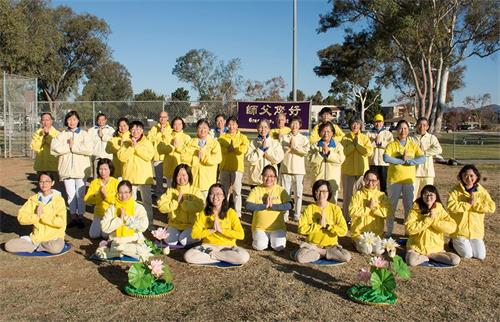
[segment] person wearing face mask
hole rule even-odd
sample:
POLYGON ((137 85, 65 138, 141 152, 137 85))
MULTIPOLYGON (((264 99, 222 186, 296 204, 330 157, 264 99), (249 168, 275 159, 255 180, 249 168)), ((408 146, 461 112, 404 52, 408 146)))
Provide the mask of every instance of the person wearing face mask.
POLYGON ((220 173, 219 176, 220 181, 225 190, 224 192, 229 201, 229 191, 232 191, 234 202, 234 207, 239 217, 241 217, 242 198, 241 193, 244 170, 244 156, 248 149, 249 141, 247 137, 238 130, 238 120, 234 117, 229 117, 227 121, 227 132, 220 136, 218 140, 221 147, 222 155, 222 161, 219 166, 220 173))
POLYGON ((199 189, 193 186, 193 178, 190 167, 185 164, 179 164, 175 169, 173 175, 174 179, 171 186, 160 198, 157 203, 159 212, 164 213, 168 215, 168 225, 167 229, 168 237, 166 241, 169 245, 175 245, 179 244, 185 246, 199 241, 191 237, 192 228, 196 217, 196 213, 200 212, 203 208, 203 196, 199 189))
POLYGON ((98 159, 103 158, 112 159, 113 155, 107 152, 106 149, 108 143, 112 138, 115 131, 112 127, 107 124, 107 116, 103 113, 99 113, 95 119, 95 126, 89 129, 88 132, 90 137, 93 142, 94 148, 92 155, 92 170, 93 178, 97 178, 99 176, 97 167, 98 159))
MULTIPOLYGON (((291 132, 282 136, 280 143, 281 142, 284 152, 284 157, 281 164, 279 180, 280 183, 291 197, 292 186, 293 187, 295 203, 294 218, 295 222, 299 220, 302 208, 303 190, 303 185, 304 175, 306 174, 305 163, 305 158, 309 152, 310 148, 310 144, 308 138, 299 132, 302 123, 300 118, 295 117, 290 121, 291 132)), ((285 221, 288 220, 288 213, 285 216, 285 221)))
POLYGON ((406 230, 408 231, 409 237, 407 244, 406 263, 410 266, 417 266, 424 262, 431 260, 442 263, 455 266, 459 264, 460 260, 459 255, 444 251, 444 238, 445 234, 450 234, 454 232, 456 228, 456 223, 448 214, 442 205, 439 194, 435 186, 429 185, 425 185, 422 190, 420 196, 415 202, 411 211, 405 223, 406 230))
POLYGON ((358 119, 354 119, 350 121, 350 132, 342 138, 342 144, 344 148, 345 159, 341 167, 343 188, 343 213, 347 221, 350 221, 348 210, 353 193, 357 191, 363 185, 363 175, 369 168, 369 164, 368 160, 374 151, 369 138, 365 134, 361 133, 362 121, 358 119))
POLYGON ((217 182, 217 172, 218 166, 222 159, 221 148, 219 142, 215 139, 209 136, 209 124, 207 120, 201 119, 196 123, 197 137, 189 140, 181 147, 177 149, 181 154, 181 161, 190 166, 193 176, 193 185, 201 191, 206 198, 209 187, 213 184, 217 182))
POLYGON ((224 134, 228 131, 228 129, 226 125, 226 121, 224 115, 220 114, 217 114, 215 118, 215 128, 211 129, 209 135, 213 138, 217 140, 218 139, 224 134))
POLYGON ((423 186, 434 184, 434 180, 435 174, 433 157, 442 153, 442 149, 437 137, 432 134, 428 133, 429 125, 427 118, 422 117, 417 120, 416 127, 416 133, 411 137, 417 144, 423 152, 425 156, 425 162, 416 166, 416 176, 414 184, 414 188, 415 200, 423 186))
POLYGON ((83 220, 84 210, 84 205, 85 183, 84 178, 90 174, 91 167, 90 160, 90 156, 93 150, 93 143, 87 132, 80 129, 80 117, 76 111, 71 111, 66 114, 64 123, 67 129, 59 134, 51 143, 51 154, 58 157, 58 172, 60 177, 64 182, 71 218, 68 228, 76 226, 82 230, 85 226, 83 220))
POLYGON ((222 184, 216 183, 209 188, 205 209, 197 214, 193 227, 192 234, 192 238, 202 240, 202 245, 189 249, 184 256, 185 261, 192 264, 211 264, 221 262, 225 262, 236 265, 242 265, 249 261, 250 256, 248 252, 243 248, 236 246, 236 240, 244 240, 244 231, 237 213, 234 209, 229 208, 226 196, 222 184))
POLYGON ((144 126, 142 122, 138 121, 133 121, 130 125, 131 133, 130 140, 124 141, 117 153, 117 157, 124 163, 123 174, 123 179, 131 182, 133 186, 132 191, 134 200, 137 200, 137 191, 140 191, 142 202, 148 216, 149 230, 153 229, 153 214, 151 194, 151 186, 153 182, 153 172, 151 162, 155 154, 155 150, 152 144, 144 134, 144 126))
POLYGON ((117 128, 112 137, 108 142, 106 148, 106 152, 107 152, 113 155, 112 159, 114 168, 114 176, 117 178, 121 178, 123 173, 124 162, 123 162, 117 157, 117 153, 120 148, 126 141, 130 141, 129 122, 127 118, 123 117, 117 120, 117 128))
POLYGON ((451 234, 453 247, 460 256, 466 258, 476 258, 482 260, 486 258, 486 250, 484 242, 484 235, 485 231, 484 224, 484 218, 485 214, 496 212, 496 206, 489 193, 480 183, 481 175, 477 168, 473 165, 466 165, 459 171, 458 178, 459 183, 449 192, 447 206, 449 213, 457 225, 456 230, 451 234))
POLYGON ((333 192, 327 180, 318 180, 313 184, 312 191, 315 202, 307 206, 299 220, 298 229, 299 234, 307 236, 307 241, 301 244, 299 249, 294 255, 294 259, 301 263, 308 263, 316 261, 323 257, 329 260, 334 260, 342 262, 349 262, 351 259, 351 254, 338 243, 338 238, 346 235, 347 231, 347 224, 342 214, 340 207, 330 202, 329 201, 333 192))
POLYGON ((330 202, 337 203, 337 198, 341 177, 341 166, 345 159, 345 157, 342 144, 339 143, 334 140, 335 128, 332 123, 327 122, 321 124, 318 130, 321 136, 320 140, 313 144, 312 143, 308 158, 312 164, 314 181, 321 180, 327 180, 331 186, 332 192, 330 202))
POLYGON ((350 235, 358 252, 362 254, 373 254, 377 256, 384 252, 383 251, 381 243, 384 233, 385 219, 392 214, 392 210, 390 201, 386 195, 378 189, 379 179, 376 171, 372 170, 368 170, 364 175, 364 185, 361 189, 354 193, 349 206, 349 213, 352 223, 350 229, 350 235), (373 245, 368 245, 359 237, 366 232, 372 232, 376 237, 373 245))
POLYGON ((328 107, 323 107, 318 115, 320 120, 320 122, 311 130, 311 134, 309 139, 311 144, 315 144, 321 140, 321 135, 320 126, 325 123, 331 123, 334 129, 333 131, 334 133, 333 138, 338 142, 340 142, 345 134, 339 126, 333 123, 333 114, 332 109, 328 107))
POLYGON ((258 122, 257 127, 258 137, 251 141, 245 157, 250 164, 249 175, 250 184, 254 186, 262 183, 262 170, 268 165, 273 165, 277 170, 277 165, 283 160, 284 152, 282 147, 279 141, 273 139, 270 135, 270 121, 263 119, 258 122))
POLYGON ((54 138, 58 136, 60 132, 53 127, 53 118, 51 114, 47 112, 41 114, 40 121, 41 119, 41 128, 33 133, 31 144, 31 148, 35 153, 34 169, 37 173, 42 172, 47 172, 52 173, 53 177, 57 179, 57 172, 58 162, 57 157, 51 155, 50 150, 51 143, 54 138))
POLYGON ((110 205, 106 211, 101 221, 102 232, 108 235, 108 243, 100 244, 96 251, 95 255, 102 259, 106 259, 127 256, 137 259, 141 259, 141 250, 146 249, 145 239, 143 235, 149 224, 145 208, 136 202, 132 195, 132 185, 129 181, 125 180, 119 183, 117 189, 117 197, 114 204, 110 205))
POLYGON ((46 172, 41 172, 38 176, 38 180, 40 192, 30 197, 21 208, 18 213, 17 219, 21 225, 33 225, 33 229, 31 235, 12 239, 6 242, 4 246, 6 251, 11 253, 24 252, 44 251, 53 254, 58 254, 63 250, 66 224, 67 219, 65 202, 61 195, 57 190, 53 190, 54 180, 51 173, 46 172))
POLYGON ((171 126, 172 130, 170 133, 170 140, 165 140, 161 141, 158 145, 158 150, 160 155, 164 155, 163 166, 163 175, 166 179, 167 187, 171 187, 173 180, 173 176, 174 170, 181 162, 181 155, 178 149, 184 145, 187 141, 191 139, 189 135, 183 132, 186 125, 183 119, 179 117, 174 117, 171 122, 171 126))
POLYGON ((366 134, 370 139, 372 143, 373 149, 373 154, 369 159, 370 169, 376 171, 380 180, 379 179, 380 186, 380 190, 385 193, 387 192, 387 177, 388 165, 383 159, 383 155, 388 144, 394 140, 393 134, 389 131, 384 128, 384 118, 381 114, 377 114, 374 118, 373 123, 374 126, 372 130, 366 134))
POLYGON ((257 250, 263 250, 267 249, 270 243, 272 249, 276 251, 280 251, 284 249, 286 245, 286 227, 284 219, 284 213, 292 208, 289 195, 280 185, 276 184, 277 178, 277 171, 275 167, 271 165, 266 165, 262 172, 262 184, 253 188, 250 192, 246 204, 246 209, 253 212, 252 217, 252 239, 253 237, 252 247, 257 250))
POLYGON ((159 120, 157 124, 151 128, 147 135, 148 140, 151 142, 155 150, 155 153, 153 159, 153 165, 155 180, 155 193, 158 198, 163 192, 163 165, 165 156, 166 155, 162 153, 160 145, 163 142, 170 142, 172 129, 169 123, 169 117, 167 112, 163 111, 159 113, 159 120))
POLYGON ((285 113, 278 113, 276 119, 276 127, 271 130, 270 132, 270 136, 274 139, 280 141, 282 141, 283 137, 288 134, 289 134, 291 130, 290 127, 287 127, 286 124, 287 121, 285 113))
POLYGON ((396 127, 397 135, 397 139, 388 145, 384 153, 384 161, 389 164, 388 175, 388 196, 391 201, 391 206, 393 210, 393 216, 390 216, 387 221, 387 235, 392 235, 394 226, 394 219, 396 212, 399 198, 402 194, 404 213, 405 220, 412 206, 414 193, 415 169, 416 165, 421 164, 425 161, 425 155, 418 145, 408 137, 409 131, 409 124, 404 120, 400 120, 396 127))
POLYGON ((101 220, 105 212, 110 205, 114 204, 117 192, 117 188, 119 181, 113 177, 114 168, 111 160, 104 158, 97 161, 97 166, 99 177, 94 179, 90 184, 84 199, 85 203, 89 205, 94 205, 93 219, 90 227, 89 234, 89 238, 102 238, 106 239, 108 236, 102 232, 101 225, 101 220))

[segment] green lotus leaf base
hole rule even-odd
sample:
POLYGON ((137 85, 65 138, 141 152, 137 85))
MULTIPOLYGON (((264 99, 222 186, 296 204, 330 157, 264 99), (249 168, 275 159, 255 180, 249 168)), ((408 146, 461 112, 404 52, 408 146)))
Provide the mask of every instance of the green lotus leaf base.
POLYGON ((384 294, 378 290, 374 290, 371 286, 357 284, 348 289, 347 294, 350 299, 358 303, 369 305, 391 305, 397 303, 397 296, 393 293, 384 294))
POLYGON ((134 287, 128 283, 124 288, 125 293, 130 296, 144 298, 156 298, 164 296, 173 291, 174 287, 173 283, 169 282, 155 280, 149 288, 145 289, 138 289, 134 287))

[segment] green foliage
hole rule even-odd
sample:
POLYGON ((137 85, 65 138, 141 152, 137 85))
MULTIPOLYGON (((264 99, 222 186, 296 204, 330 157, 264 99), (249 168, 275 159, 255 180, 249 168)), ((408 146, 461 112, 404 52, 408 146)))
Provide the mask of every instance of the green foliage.
POLYGON ((200 100, 232 100, 238 92, 242 82, 242 78, 239 73, 241 63, 238 58, 229 60, 227 64, 222 61, 217 61, 217 57, 212 53, 205 49, 192 49, 182 56, 176 59, 176 64, 171 72, 180 80, 191 84, 194 89, 198 91, 200 100))
POLYGON ((391 266, 398 276, 404 279, 408 279, 411 277, 411 273, 407 265, 404 261, 399 255, 395 255, 392 259, 391 266))
POLYGON ((179 87, 181 88, 177 88, 174 92, 171 93, 171 99, 174 101, 189 101, 190 99, 189 91, 188 90, 183 88, 184 87, 179 87))
POLYGON ((155 93, 152 89, 144 89, 141 93, 137 94, 134 95, 134 100, 137 101, 164 101, 165 98, 164 95, 159 95, 155 93))
POLYGON ((155 279, 148 269, 147 269, 143 263, 134 263, 130 268, 128 272, 128 280, 130 284, 134 287, 138 289, 146 289, 150 287, 155 279))
POLYGON ((154 255, 161 255, 162 253, 162 248, 158 247, 154 242, 148 239, 145 239, 144 241, 147 246, 151 249, 151 253, 154 255))
POLYGON ((131 76, 125 66, 117 62, 109 60, 106 60, 91 72, 82 92, 81 100, 98 101, 125 101, 132 98, 133 93, 130 76, 131 76))
MULTIPOLYGON (((304 92, 299 89, 297 89, 296 92, 297 101, 302 101, 306 100, 306 98, 304 92)), ((287 98, 288 101, 293 101, 293 91, 290 91, 290 92, 287 98)))
POLYGON ((163 270, 164 274, 163 275, 163 280, 168 283, 171 283, 173 279, 170 271, 168 265, 165 264, 163 270))
POLYGON ((380 291, 383 294, 387 294, 392 292, 396 287, 396 282, 392 273, 388 270, 384 268, 377 268, 372 271, 370 283, 371 282, 372 289, 380 291))

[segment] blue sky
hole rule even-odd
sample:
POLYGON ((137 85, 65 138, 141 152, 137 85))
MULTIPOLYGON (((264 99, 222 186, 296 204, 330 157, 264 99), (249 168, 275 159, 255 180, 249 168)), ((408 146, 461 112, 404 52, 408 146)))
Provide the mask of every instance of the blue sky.
MULTIPOLYGON (((66 5, 79 13, 87 12, 103 19, 109 24, 112 32, 108 40, 114 59, 125 65, 131 75, 134 92, 138 93, 148 87, 159 93, 169 95, 178 87, 184 87, 190 90, 191 98, 196 98, 196 92, 187 84, 179 81, 171 73, 176 59, 192 49, 206 49, 214 53, 217 57, 226 61, 232 58, 240 58, 242 63, 241 75, 246 79, 264 81, 280 74, 287 82, 286 95, 291 89, 292 9, 292 0, 270 1, 208 1, 127 1, 107 0, 101 1, 68 0, 52 2, 54 6, 66 5)), ((298 0, 298 74, 297 88, 312 96, 319 89, 326 97, 332 78, 318 78, 312 70, 319 62, 316 52, 330 44, 342 41, 342 30, 333 30, 319 35, 316 31, 320 15, 328 12, 330 5, 326 0, 314 0, 304 1, 298 0)), ((497 55, 484 59, 471 58, 467 62, 467 70, 465 76, 465 88, 455 93, 455 105, 460 105, 465 96, 492 93, 492 103, 500 103, 500 67, 497 55)), ((382 96, 386 105, 394 96, 394 89, 385 89, 382 96)))

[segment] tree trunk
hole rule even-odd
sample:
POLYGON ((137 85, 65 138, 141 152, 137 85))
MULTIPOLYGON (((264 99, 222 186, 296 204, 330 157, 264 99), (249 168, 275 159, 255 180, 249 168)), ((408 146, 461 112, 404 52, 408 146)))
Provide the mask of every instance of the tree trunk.
POLYGON ((431 127, 430 129, 432 133, 438 133, 441 131, 442 121, 443 115, 446 108, 447 87, 449 76, 449 67, 444 67, 442 75, 440 82, 440 86, 438 92, 438 98, 436 106, 435 105, 433 116, 431 120, 431 127))

